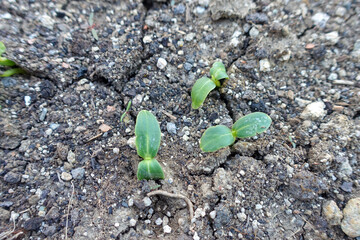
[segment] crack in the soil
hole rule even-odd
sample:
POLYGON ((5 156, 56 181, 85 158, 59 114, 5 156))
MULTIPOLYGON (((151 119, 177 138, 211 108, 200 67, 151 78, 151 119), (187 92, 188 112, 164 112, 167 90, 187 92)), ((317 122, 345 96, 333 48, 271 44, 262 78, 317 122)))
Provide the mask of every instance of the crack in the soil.
POLYGON ((297 36, 298 39, 301 39, 306 33, 308 31, 315 28, 316 25, 312 25, 311 27, 306 27, 308 28, 304 29, 304 31, 298 35, 297 36))

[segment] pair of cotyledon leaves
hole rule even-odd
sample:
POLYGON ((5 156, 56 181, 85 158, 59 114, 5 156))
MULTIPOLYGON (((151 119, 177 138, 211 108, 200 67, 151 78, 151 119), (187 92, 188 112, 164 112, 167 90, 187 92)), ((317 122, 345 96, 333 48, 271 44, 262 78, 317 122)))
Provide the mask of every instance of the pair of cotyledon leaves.
POLYGON ((197 109, 202 105, 210 91, 211 91, 217 87, 221 87, 221 83, 220 80, 227 79, 229 78, 226 72, 225 65, 221 62, 215 62, 210 70, 211 79, 207 77, 203 77, 197 80, 192 89, 191 93, 192 103, 192 107, 193 109, 197 109))
POLYGON ((137 150, 138 155, 144 159, 138 165, 137 177, 139 180, 146 179, 146 180, 153 179, 164 179, 164 174, 162 169, 159 163, 155 158, 156 155, 160 146, 161 134, 160 127, 158 122, 154 115, 148 111, 143 110, 138 113, 135 128, 135 132, 136 138, 135 142, 137 150))

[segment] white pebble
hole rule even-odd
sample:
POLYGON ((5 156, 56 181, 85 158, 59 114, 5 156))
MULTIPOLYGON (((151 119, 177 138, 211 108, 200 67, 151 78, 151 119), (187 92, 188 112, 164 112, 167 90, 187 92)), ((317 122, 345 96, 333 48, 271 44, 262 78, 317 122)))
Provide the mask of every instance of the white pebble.
POLYGON ((170 226, 167 225, 163 227, 164 233, 171 233, 171 229, 172 230, 170 226))
POLYGON ((72 175, 71 174, 66 172, 62 172, 61 177, 62 180, 66 181, 70 181, 72 179, 72 175))
POLYGON ((119 148, 114 148, 113 151, 114 154, 119 154, 119 150, 120 152, 119 148))
POLYGON ((149 197, 145 197, 143 200, 144 204, 146 207, 150 206, 152 202, 150 198, 149 197))
POLYGON ((167 61, 163 58, 159 58, 157 62, 157 67, 160 69, 164 69, 166 67, 167 63, 167 61))
POLYGON ((216 215, 216 210, 212 211, 209 213, 211 219, 215 219, 216 215))
POLYGON ((129 224, 130 222, 130 226, 134 227, 136 225, 137 221, 134 219, 130 219, 129 224))
POLYGON ((265 72, 269 72, 271 70, 271 66, 269 60, 267 59, 263 59, 261 60, 260 61, 260 71, 265 72))
POLYGON ((151 43, 152 41, 152 37, 148 35, 143 38, 143 41, 146 45, 146 43, 151 43))
POLYGON ((157 218, 155 222, 156 225, 161 225, 163 221, 162 220, 161 218, 157 218))
POLYGON ((328 78, 328 80, 332 80, 331 81, 339 79, 338 78, 338 77, 337 73, 331 73, 328 78))
POLYGON ((31 104, 31 97, 30 96, 26 96, 24 97, 25 105, 28 106, 31 104))

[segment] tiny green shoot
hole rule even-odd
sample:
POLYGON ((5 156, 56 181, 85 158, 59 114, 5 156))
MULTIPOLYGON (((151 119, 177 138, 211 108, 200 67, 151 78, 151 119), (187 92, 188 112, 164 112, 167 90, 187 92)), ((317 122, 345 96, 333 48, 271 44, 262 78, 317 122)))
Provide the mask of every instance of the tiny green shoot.
POLYGON ((94 38, 94 39, 98 41, 99 40, 96 30, 94 29, 95 25, 93 22, 94 13, 92 12, 91 11, 89 18, 89 29, 91 29, 92 34, 94 38))
POLYGON ((131 106, 132 101, 130 99, 129 101, 126 108, 125 112, 121 115, 120 122, 122 122, 124 118, 126 115, 126 113, 127 115, 129 111, 131 106))
POLYGON ((218 150, 224 147, 231 145, 235 142, 236 138, 243 138, 252 137, 267 130, 271 124, 272 120, 267 114, 260 112, 254 112, 238 119, 233 125, 231 129, 223 125, 214 126, 207 129, 202 136, 200 140, 200 148, 205 152, 213 152, 218 150))
POLYGON ((198 109, 203 103, 210 92, 217 87, 221 87, 221 80, 225 79, 229 79, 224 64, 221 62, 215 62, 210 70, 210 73, 211 79, 207 77, 203 77, 197 80, 193 87, 191 92, 192 104, 192 108, 194 109, 198 109))
MULTIPOLYGON (((16 63, 6 58, 1 56, 2 54, 6 52, 6 48, 3 42, 0 42, 0 65, 2 66, 11 67, 16 66, 16 63)), ((7 77, 11 76, 15 74, 25 73, 25 71, 23 69, 19 68, 13 68, 8 70, 7 70, 0 75, 0 77, 7 77)))
POLYGON ((138 113, 135 128, 135 132, 136 138, 135 143, 138 155, 144 159, 138 164, 137 177, 139 181, 144 179, 148 180, 153 179, 164 179, 164 174, 162 169, 159 163, 155 158, 156 155, 160 146, 161 134, 160 127, 158 122, 154 115, 148 111, 143 110, 138 113))

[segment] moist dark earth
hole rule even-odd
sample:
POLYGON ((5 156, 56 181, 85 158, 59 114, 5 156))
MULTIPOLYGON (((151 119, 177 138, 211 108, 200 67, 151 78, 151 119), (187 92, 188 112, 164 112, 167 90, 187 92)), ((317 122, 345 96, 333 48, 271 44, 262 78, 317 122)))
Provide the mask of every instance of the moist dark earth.
POLYGON ((242 0, 144 1, 139 0, 117 1, 56 1, 2 0, 0 8, 0 39, 7 48, 6 56, 28 73, 0 79, 0 239, 266 239, 360 239, 360 72, 360 1, 299 1, 242 0), (142 110, 151 111, 159 121, 162 133, 162 141, 157 157, 165 172, 165 180, 137 181, 136 174, 139 157, 134 146, 134 129, 137 113, 142 110), (208 127, 223 124, 230 127, 240 117, 255 111, 266 112, 274 122, 266 132, 248 139, 237 139, 234 145, 212 153, 203 153, 199 147, 199 138, 208 127), (213 90, 199 110, 192 110, 190 93, 194 82, 202 76, 207 76, 214 61, 223 61, 230 79, 220 88, 213 90), (158 195, 147 198, 147 192, 161 190, 185 196, 194 204, 194 218, 190 219, 185 200, 158 195), (132 103, 129 113, 119 121, 130 99, 132 103), (97 31, 98 41, 93 37, 92 30, 97 31), (88 22, 92 12, 94 25, 88 22))

